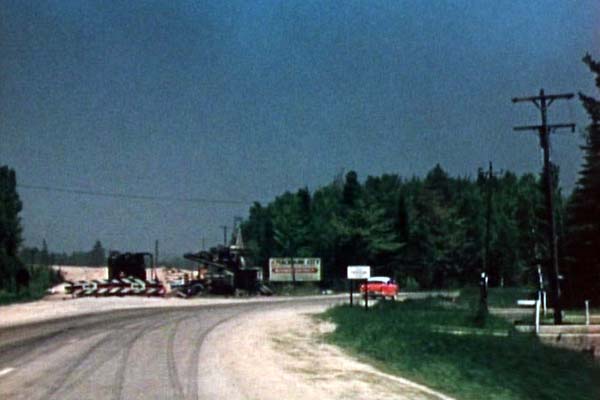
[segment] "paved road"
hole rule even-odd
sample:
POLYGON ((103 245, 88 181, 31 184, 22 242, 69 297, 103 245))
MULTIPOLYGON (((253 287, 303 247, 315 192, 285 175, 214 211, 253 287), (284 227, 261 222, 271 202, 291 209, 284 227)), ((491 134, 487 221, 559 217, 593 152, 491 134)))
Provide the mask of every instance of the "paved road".
MULTIPOLYGON (((0 399, 115 399, 173 399, 182 400, 207 398, 197 386, 198 377, 203 375, 203 367, 210 368, 198 359, 203 340, 209 332, 225 321, 241 316, 245 313, 282 307, 294 307, 291 302, 279 303, 274 302, 258 304, 129 310, 124 310, 52 321, 11 328, 0 329, 0 399)), ((310 302, 332 302, 327 298, 310 302)))

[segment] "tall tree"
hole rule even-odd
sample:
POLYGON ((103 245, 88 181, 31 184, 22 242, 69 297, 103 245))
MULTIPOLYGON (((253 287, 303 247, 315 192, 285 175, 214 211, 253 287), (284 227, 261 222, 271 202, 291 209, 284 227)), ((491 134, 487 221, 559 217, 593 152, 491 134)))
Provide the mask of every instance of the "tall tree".
POLYGON ((97 240, 94 245, 89 255, 89 262, 91 266, 97 267, 102 266, 106 264, 106 252, 99 240, 97 240))
POLYGON ((19 214, 22 209, 22 204, 16 190, 16 176, 15 171, 3 165, 0 169, 0 287, 9 287, 13 281, 17 271, 21 265, 18 257, 18 250, 22 240, 22 229, 19 214))
POLYGON ((273 256, 273 250, 275 245, 274 238, 273 224, 270 212, 268 208, 262 206, 259 202, 255 202, 250 209, 248 220, 242 224, 242 228, 243 236, 246 241, 248 247, 251 251, 253 255, 253 260, 256 265, 262 266, 265 271, 268 271, 268 259, 273 256))
POLYGON ((42 248, 40 254, 40 264, 47 266, 50 264, 50 256, 47 243, 45 239, 43 239, 42 248))
POLYGON ((343 189, 343 204, 349 208, 356 206, 360 198, 361 192, 361 186, 358 180, 357 174, 355 171, 351 171, 346 174, 345 181, 343 189))
MULTIPOLYGON (((583 164, 579 174, 580 176, 570 201, 568 221, 568 241, 567 250, 569 257, 569 273, 567 285, 567 297, 572 304, 581 306, 586 298, 591 300, 593 304, 600 304, 600 240, 600 175, 600 101, 592 97, 580 93, 580 98, 590 118, 591 122, 586 129, 585 144, 581 148, 585 152, 583 164)), ((584 62, 596 76, 596 85, 600 90, 600 64, 588 54, 583 58, 584 62)))

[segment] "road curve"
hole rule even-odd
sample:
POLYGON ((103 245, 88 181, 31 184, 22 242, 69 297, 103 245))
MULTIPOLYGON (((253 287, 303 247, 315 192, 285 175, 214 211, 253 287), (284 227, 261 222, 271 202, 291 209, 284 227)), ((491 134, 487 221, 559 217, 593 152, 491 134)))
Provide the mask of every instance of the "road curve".
MULTIPOLYGON (((0 329, 0 399, 115 399, 161 399, 194 400, 202 398, 198 391, 198 376, 202 376, 203 362, 199 357, 204 338, 219 325, 245 313, 282 307, 293 307, 294 302, 280 302, 176 308, 165 308, 115 311, 69 318, 0 329)), ((298 300, 299 304, 331 302, 336 300, 324 299, 298 300)))

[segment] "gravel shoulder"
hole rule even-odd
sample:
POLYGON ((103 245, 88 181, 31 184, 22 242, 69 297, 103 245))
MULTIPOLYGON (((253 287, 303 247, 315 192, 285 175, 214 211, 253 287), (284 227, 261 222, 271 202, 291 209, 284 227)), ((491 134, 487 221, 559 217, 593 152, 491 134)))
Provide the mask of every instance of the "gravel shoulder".
POLYGON ((250 399, 273 400, 287 399, 310 400, 383 398, 406 400, 436 399, 451 400, 451 398, 423 386, 395 376, 383 373, 371 366, 360 362, 336 347, 322 341, 323 334, 334 329, 334 325, 315 319, 313 314, 324 311, 325 307, 312 305, 251 313, 223 323, 206 337, 200 353, 199 390, 206 398, 234 400, 250 399))
POLYGON ((117 310, 166 307, 188 307, 207 306, 227 304, 268 303, 279 302, 292 302, 303 299, 307 300, 314 299, 336 299, 343 301, 348 296, 344 295, 290 297, 277 296, 265 297, 233 297, 229 298, 223 297, 203 297, 191 299, 146 297, 108 297, 104 298, 86 297, 74 299, 67 295, 61 294, 55 294, 38 301, 0 306, 0 328, 45 321, 66 317, 117 310))

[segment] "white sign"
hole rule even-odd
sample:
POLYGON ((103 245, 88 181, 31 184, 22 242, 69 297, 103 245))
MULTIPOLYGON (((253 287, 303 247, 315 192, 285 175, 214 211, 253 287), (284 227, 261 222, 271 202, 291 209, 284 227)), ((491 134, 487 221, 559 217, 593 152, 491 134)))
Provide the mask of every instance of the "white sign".
POLYGON ((370 266, 348 266, 347 269, 347 279, 353 280, 357 280, 368 279, 370 276, 370 266))
POLYGON ((270 281, 290 282, 294 280, 294 279, 299 282, 304 281, 321 281, 321 258, 270 258, 269 263, 270 281))

